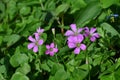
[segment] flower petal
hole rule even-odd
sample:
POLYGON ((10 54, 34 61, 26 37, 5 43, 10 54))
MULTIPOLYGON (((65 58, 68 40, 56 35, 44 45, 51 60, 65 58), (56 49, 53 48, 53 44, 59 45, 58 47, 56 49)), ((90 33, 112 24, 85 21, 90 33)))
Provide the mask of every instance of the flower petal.
POLYGON ((71 24, 70 26, 73 31, 76 32, 77 32, 76 24, 71 24))
POLYGON ((38 52, 38 46, 36 44, 33 48, 33 52, 38 52))
POLYGON ((66 31, 65 36, 70 36, 74 35, 74 32, 70 30, 67 30, 67 33, 66 31))
POLYGON ((87 33, 82 34, 86 37, 87 37, 91 34, 87 33))
POLYGON ((43 40, 41 38, 38 42, 39 45, 42 45, 43 44, 43 40))
POLYGON ((57 48, 53 48, 53 52, 56 52, 54 53, 58 52, 58 49, 57 48))
POLYGON ((38 34, 40 31, 40 26, 37 30, 38 34))
POLYGON ((80 28, 80 30, 79 28, 77 32, 80 33, 83 29, 84 28, 80 28))
POLYGON ((44 29, 40 29, 42 30, 39 32, 43 33, 44 31, 44 29))
POLYGON ((31 36, 29 36, 28 39, 29 40, 32 42, 35 42, 35 39, 31 36))
POLYGON ((76 43, 78 43, 78 39, 79 37, 78 36, 74 36, 73 38, 73 42, 76 43))
POLYGON ((47 51, 44 53, 48 55, 50 51, 49 50, 45 50, 47 51))
POLYGON ((53 56, 55 54, 52 50, 50 53, 50 56, 53 56))
POLYGON ((74 37, 76 36, 71 36, 69 37, 68 38, 69 43, 70 42, 74 42, 74 37))
POLYGON ((35 33, 35 38, 38 42, 39 38, 39 34, 37 33, 35 33))
POLYGON ((68 42, 68 47, 71 48, 75 48, 76 46, 76 44, 71 42, 68 42))
POLYGON ((44 29, 41 29, 40 26, 37 30, 38 33, 43 33, 44 31, 44 29))
POLYGON ((80 33, 77 37, 77 42, 81 43, 84 39, 83 35, 81 34, 80 33))
POLYGON ((54 48, 54 43, 51 43, 50 46, 50 48, 54 48))
POLYGON ((79 54, 80 52, 80 48, 75 48, 74 52, 75 54, 79 54))
POLYGON ((93 36, 89 38, 91 39, 90 40, 93 42, 97 39, 93 36))
POLYGON ((95 34, 91 35, 97 38, 99 38, 101 36, 97 33, 93 33, 95 34))
POLYGON ((81 44, 80 47, 82 50, 86 50, 86 45, 85 44, 81 44))
POLYGON ((32 43, 28 44, 28 49, 32 49, 35 45, 35 43, 32 43))
POLYGON ((84 30, 85 32, 89 33, 90 32, 88 27, 85 27, 84 30))
POLYGON ((91 28, 90 30, 90 34, 93 34, 96 30, 96 28, 91 28))
POLYGON ((50 46, 48 45, 45 46, 47 47, 45 48, 50 49, 50 46))

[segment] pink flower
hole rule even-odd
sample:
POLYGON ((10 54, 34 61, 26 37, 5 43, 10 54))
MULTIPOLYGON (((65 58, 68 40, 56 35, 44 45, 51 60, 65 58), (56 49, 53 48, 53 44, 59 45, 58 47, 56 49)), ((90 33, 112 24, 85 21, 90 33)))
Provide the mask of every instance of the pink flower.
POLYGON ((70 26, 72 30, 67 30, 67 33, 66 31, 65 36, 69 36, 67 37, 72 36, 76 36, 80 34, 80 33, 83 29, 82 28, 78 29, 76 28, 76 24, 71 24, 70 26))
POLYGON ((35 35, 40 36, 44 31, 44 29, 41 29, 40 27, 36 30, 38 31, 34 33, 35 35))
POLYGON ((84 28, 85 31, 84 36, 86 37, 90 37, 90 39, 93 43, 96 39, 97 38, 101 37, 100 36, 99 34, 95 32, 96 30, 96 28, 92 28, 90 29, 87 27, 84 28))
POLYGON ((86 45, 82 43, 80 42, 82 42, 84 38, 83 35, 80 34, 79 36, 72 36, 68 37, 68 47, 71 48, 75 48, 74 51, 75 54, 79 54, 80 52, 80 50, 86 50, 86 45))
POLYGON ((38 46, 43 44, 43 40, 39 38, 39 36, 35 34, 35 39, 31 36, 28 37, 28 39, 32 42, 28 44, 28 49, 32 49, 33 47, 33 52, 38 52, 38 46))
POLYGON ((49 44, 51 45, 46 45, 47 50, 46 50, 45 54, 49 55, 48 54, 51 56, 53 56, 57 51, 58 53, 58 49, 55 47, 54 43, 49 44))

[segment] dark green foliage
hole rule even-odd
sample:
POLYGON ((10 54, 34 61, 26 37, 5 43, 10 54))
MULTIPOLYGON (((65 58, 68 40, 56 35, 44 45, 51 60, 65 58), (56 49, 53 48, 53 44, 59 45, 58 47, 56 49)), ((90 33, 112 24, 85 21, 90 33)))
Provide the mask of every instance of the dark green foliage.
POLYGON ((120 0, 0 0, 0 80, 120 80, 120 41, 120 4, 120 0), (100 38, 93 43, 87 40, 84 42, 88 42, 86 51, 82 51, 77 55, 74 54, 72 49, 69 49, 66 42, 67 40, 64 34, 70 28, 69 24, 75 23, 79 28, 88 26, 89 27, 96 27, 99 34, 100 34, 100 38), (40 27, 45 30, 42 36, 44 43, 42 46, 39 46, 39 50, 36 54, 32 50, 28 50, 27 46, 29 42, 28 40, 28 36, 32 35, 34 38, 33 33, 40 27), (45 54, 46 49, 45 45, 49 43, 54 42, 59 50, 60 51, 53 56, 50 56, 45 54), (55 33, 52 33, 52 28, 55 28, 55 33), (119 17, 112 16, 110 15, 115 15, 116 13, 119 17))

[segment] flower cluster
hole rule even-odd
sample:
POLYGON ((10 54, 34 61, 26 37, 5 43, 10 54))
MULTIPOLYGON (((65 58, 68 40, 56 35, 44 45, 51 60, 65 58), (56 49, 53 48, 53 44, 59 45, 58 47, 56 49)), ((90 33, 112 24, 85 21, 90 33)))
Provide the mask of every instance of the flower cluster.
MULTIPOLYGON (((93 42, 98 38, 100 37, 98 33, 96 32, 96 28, 87 28, 89 27, 81 28, 77 28, 76 24, 71 24, 70 26, 71 30, 67 30, 65 34, 66 37, 67 35, 67 43, 69 48, 73 48, 74 49, 74 53, 77 54, 79 54, 81 50, 86 50, 86 46, 83 42, 85 38, 89 38, 91 42, 93 42)), ((31 36, 28 37, 28 41, 29 40, 32 42, 28 44, 28 49, 33 49, 33 52, 38 52, 38 47, 42 45, 44 42, 42 38, 41 37, 41 36, 44 31, 44 29, 39 28, 34 34, 35 38, 34 38, 31 36)), ((58 52, 58 48, 56 47, 54 43, 51 43, 49 46, 47 43, 46 48, 47 49, 45 53, 46 55, 50 54, 48 55, 52 56, 56 53, 58 52)))
MULTIPOLYGON (((36 32, 34 34, 35 38, 34 38, 31 36, 28 37, 28 41, 29 40, 32 42, 28 44, 28 49, 33 49, 33 52, 38 52, 38 47, 42 45, 44 42, 42 38, 41 37, 41 36, 44 31, 44 29, 38 28, 36 32)), ((46 45, 47 50, 46 51, 45 53, 51 55, 49 56, 53 56, 56 52, 58 52, 57 46, 56 48, 54 43, 51 43, 49 47, 49 45, 46 45)))
POLYGON ((84 44, 83 43, 84 38, 88 37, 91 39, 89 40, 93 42, 97 39, 95 38, 99 38, 99 34, 95 32, 96 30, 96 28, 93 28, 89 29, 88 27, 82 28, 77 29, 76 24, 71 24, 70 26, 72 30, 67 30, 65 34, 66 37, 67 35, 67 40, 68 42, 67 43, 69 48, 74 48, 74 52, 75 54, 79 54, 81 50, 86 50, 86 45, 84 44), (82 33, 83 31, 83 35, 82 33))
POLYGON ((43 38, 42 40, 40 36, 44 31, 44 29, 40 29, 40 28, 36 30, 38 31, 34 33, 35 39, 31 36, 28 37, 28 41, 29 40, 32 42, 28 44, 28 49, 32 49, 33 47, 33 52, 38 52, 38 46, 42 45, 44 41, 43 42, 43 38))

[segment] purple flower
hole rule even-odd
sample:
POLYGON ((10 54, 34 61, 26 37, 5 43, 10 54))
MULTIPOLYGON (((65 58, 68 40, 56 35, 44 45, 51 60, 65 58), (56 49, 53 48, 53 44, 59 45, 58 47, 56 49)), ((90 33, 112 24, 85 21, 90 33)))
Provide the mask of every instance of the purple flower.
POLYGON ((28 39, 32 42, 28 44, 28 49, 32 49, 33 47, 33 52, 38 52, 38 46, 43 44, 43 40, 39 38, 39 36, 35 34, 35 39, 31 36, 28 37, 28 39))
POLYGON ((54 43, 49 44, 51 45, 46 45, 47 50, 46 50, 45 54, 49 55, 48 54, 51 56, 53 56, 57 51, 58 53, 58 49, 55 47, 54 43))
POLYGON ((96 28, 92 28, 90 29, 87 27, 84 28, 85 31, 84 36, 86 37, 90 37, 90 39, 93 43, 96 39, 97 38, 101 37, 100 36, 99 34, 95 32, 96 30, 96 28))
POLYGON ((72 30, 67 30, 67 33, 66 31, 65 36, 76 36, 80 34, 80 33, 83 29, 82 28, 78 29, 77 30, 76 24, 71 24, 70 26, 72 30))
POLYGON ((80 52, 80 50, 86 50, 86 45, 82 43, 80 42, 82 42, 84 38, 83 35, 79 34, 81 35, 76 36, 72 36, 68 37, 68 47, 71 48, 75 48, 74 51, 75 54, 79 54, 80 52))
POLYGON ((44 31, 45 30, 40 28, 40 27, 36 30, 38 31, 33 34, 37 34, 35 35, 40 36, 44 31))

